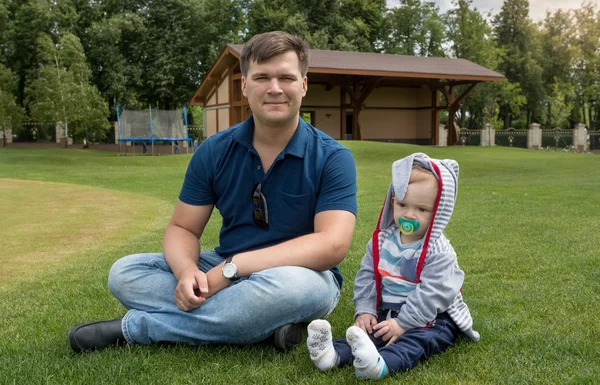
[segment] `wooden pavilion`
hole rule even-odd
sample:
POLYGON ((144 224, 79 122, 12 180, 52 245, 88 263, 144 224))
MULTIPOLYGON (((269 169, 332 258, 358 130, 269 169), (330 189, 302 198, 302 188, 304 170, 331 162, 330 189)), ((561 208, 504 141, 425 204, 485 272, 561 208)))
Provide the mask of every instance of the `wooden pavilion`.
MULTIPOLYGON (((308 77, 308 91, 302 103, 301 112, 315 126, 335 139, 389 141, 429 145, 439 145, 439 111, 448 110, 448 145, 454 145, 457 137, 454 126, 454 116, 464 98, 481 82, 504 80, 503 75, 464 59, 406 56, 398 55, 320 50, 310 50, 308 77), (457 96, 457 86, 463 86, 464 91, 457 96)), ((204 106, 204 134, 209 136, 244 120, 252 113, 241 91, 241 76, 239 62, 243 45, 231 44, 225 47, 191 99, 189 104, 204 106)))

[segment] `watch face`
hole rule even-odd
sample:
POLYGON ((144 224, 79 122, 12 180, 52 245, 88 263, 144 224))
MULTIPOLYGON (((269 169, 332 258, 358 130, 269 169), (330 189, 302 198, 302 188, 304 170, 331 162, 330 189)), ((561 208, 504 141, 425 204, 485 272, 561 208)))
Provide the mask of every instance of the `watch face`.
POLYGON ((237 270, 236 266, 230 263, 228 263, 224 265, 222 270, 223 274, 226 278, 231 278, 235 277, 237 270))

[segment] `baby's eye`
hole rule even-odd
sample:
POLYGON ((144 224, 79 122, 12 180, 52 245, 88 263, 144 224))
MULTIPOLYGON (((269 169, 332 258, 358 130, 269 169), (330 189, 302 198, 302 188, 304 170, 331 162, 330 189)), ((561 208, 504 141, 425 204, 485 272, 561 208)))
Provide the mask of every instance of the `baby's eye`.
POLYGON ((402 203, 398 203, 399 207, 403 208, 406 207, 406 204, 402 203))
POLYGON ((425 212, 428 211, 424 208, 419 208, 419 211, 421 212, 425 212))

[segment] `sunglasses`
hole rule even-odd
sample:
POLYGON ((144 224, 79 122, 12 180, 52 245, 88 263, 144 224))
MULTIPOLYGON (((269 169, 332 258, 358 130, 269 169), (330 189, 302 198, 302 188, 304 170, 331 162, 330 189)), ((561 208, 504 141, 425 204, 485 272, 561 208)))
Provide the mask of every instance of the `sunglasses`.
POLYGON ((254 223, 258 226, 263 229, 268 229, 268 211, 267 202, 265 197, 262 192, 262 183, 258 183, 254 186, 251 199, 255 207, 253 211, 253 217, 254 223), (264 206, 264 214, 261 208, 261 201, 264 206))

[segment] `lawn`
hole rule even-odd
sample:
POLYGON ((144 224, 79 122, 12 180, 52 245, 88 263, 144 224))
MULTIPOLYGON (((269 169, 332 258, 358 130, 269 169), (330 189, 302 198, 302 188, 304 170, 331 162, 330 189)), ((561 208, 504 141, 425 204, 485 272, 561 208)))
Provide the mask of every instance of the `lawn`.
MULTIPOLYGON (((0 148, 0 313, 0 384, 78 383, 85 384, 197 384, 201 383, 304 384, 357 384, 351 367, 322 374, 313 367, 303 345, 288 354, 277 353, 270 345, 242 347, 133 346, 80 355, 72 353, 65 336, 69 328, 78 323, 121 316, 125 311, 105 287, 110 264, 128 253, 161 251, 162 234, 176 200, 190 156, 118 157, 112 153, 78 150, 0 148)), ((336 338, 342 337, 353 316, 352 281, 374 226, 389 182, 392 161, 421 150, 436 158, 455 158, 460 165, 458 202, 446 233, 458 254, 460 267, 467 273, 463 293, 473 315, 475 329, 482 334, 481 342, 464 341, 408 372, 383 380, 381 384, 600 384, 600 326, 598 320, 600 292, 600 155, 502 148, 457 147, 441 148, 366 142, 344 142, 354 153, 358 171, 359 213, 351 251, 340 266, 346 278, 339 306, 329 318, 336 338)), ((203 248, 216 246, 220 217, 215 213, 206 231, 203 248)))

